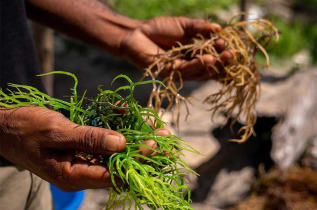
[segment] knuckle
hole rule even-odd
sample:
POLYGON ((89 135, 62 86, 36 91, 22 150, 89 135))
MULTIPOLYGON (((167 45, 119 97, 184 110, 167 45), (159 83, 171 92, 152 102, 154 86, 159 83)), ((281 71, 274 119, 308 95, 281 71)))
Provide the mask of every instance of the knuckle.
POLYGON ((53 139, 56 141, 62 141, 62 140, 67 138, 67 135, 65 135, 64 130, 67 125, 62 121, 60 117, 56 116, 53 116, 48 118, 47 122, 45 122, 45 126, 42 130, 42 131, 49 139, 53 139))
POLYGON ((68 192, 73 192, 79 190, 77 184, 76 186, 76 181, 71 169, 65 165, 66 166, 61 167, 61 172, 59 176, 57 178, 56 176, 57 183, 57 187, 63 191, 68 192))
POLYGON ((96 129, 92 127, 88 127, 84 132, 82 138, 82 144, 85 150, 86 151, 91 152, 95 151, 96 143, 96 139, 97 131, 96 129))
POLYGON ((42 126, 42 129, 45 133, 45 131, 49 132, 53 132, 58 131, 65 126, 65 122, 68 122, 67 118, 62 115, 61 113, 55 112, 43 112, 45 113, 41 113, 46 117, 36 118, 38 119, 38 123, 42 126))
POLYGON ((51 161, 46 168, 46 172, 50 177, 50 182, 55 186, 61 190, 67 192, 71 192, 76 191, 76 189, 74 185, 73 180, 71 176, 71 172, 66 168, 68 167, 63 166, 57 162, 53 161, 51 161))

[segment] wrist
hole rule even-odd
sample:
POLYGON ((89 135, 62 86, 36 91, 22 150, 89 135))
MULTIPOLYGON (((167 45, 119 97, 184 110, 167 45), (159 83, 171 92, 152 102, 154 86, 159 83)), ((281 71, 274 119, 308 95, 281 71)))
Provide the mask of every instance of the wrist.
POLYGON ((116 12, 103 3, 97 0, 69 0, 65 1, 47 0, 27 0, 26 5, 28 17, 36 21, 53 28, 66 34, 103 49, 117 56, 121 56, 118 48, 122 38, 129 31, 133 30, 141 25, 142 21, 131 19, 116 12), (42 17, 45 13, 45 18, 42 17))
POLYGON ((104 36, 100 36, 101 38, 101 43, 100 47, 118 57, 126 59, 126 52, 121 48, 122 44, 122 43, 126 37, 143 24, 143 21, 128 18, 119 14, 114 18, 112 17, 114 16, 109 17, 108 14, 104 14, 105 16, 104 18, 102 15, 101 20, 102 20, 104 25, 105 25, 104 29, 105 34, 104 36))

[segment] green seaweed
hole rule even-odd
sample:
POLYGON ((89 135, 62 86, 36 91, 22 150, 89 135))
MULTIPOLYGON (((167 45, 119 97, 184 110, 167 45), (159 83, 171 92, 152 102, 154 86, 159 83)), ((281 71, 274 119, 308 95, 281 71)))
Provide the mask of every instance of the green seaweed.
MULTIPOLYGON (((54 74, 64 74, 72 77, 75 82, 69 102, 51 97, 35 88, 30 86, 14 84, 7 84, 11 88, 5 92, 0 89, 0 105, 4 107, 12 108, 29 105, 34 105, 49 108, 56 111, 68 111, 70 120, 81 125, 87 125, 116 130, 125 136, 127 143, 125 150, 121 153, 116 153, 110 156, 98 156, 98 163, 102 163, 108 167, 111 175, 111 179, 114 187, 109 190, 109 198, 107 203, 103 208, 110 209, 143 209, 143 205, 147 205, 151 209, 192 209, 189 204, 190 202, 190 190, 186 184, 184 169, 195 174, 181 158, 183 149, 199 154, 196 150, 175 135, 158 136, 154 130, 162 128, 166 123, 161 120, 159 116, 154 110, 140 106, 133 95, 136 86, 152 83, 162 83, 158 81, 146 81, 133 83, 126 75, 120 75, 114 78, 113 82, 119 79, 123 79, 127 81, 128 85, 122 86, 113 91, 111 90, 104 90, 98 86, 99 93, 96 97, 89 99, 85 98, 85 93, 82 97, 78 97, 77 90, 78 81, 75 75, 67 72, 57 71, 43 75, 54 74), (140 147, 147 147, 157 154, 147 157, 140 154, 140 147), (142 143, 147 139, 152 139, 156 141, 158 145, 157 149, 150 148, 142 143), (115 177, 119 178, 123 184, 118 186, 115 181, 115 177), (185 200, 184 192, 188 193, 185 200), (124 104, 128 106, 121 106, 124 104)), ((93 155, 79 152, 88 161, 95 157, 93 155)))

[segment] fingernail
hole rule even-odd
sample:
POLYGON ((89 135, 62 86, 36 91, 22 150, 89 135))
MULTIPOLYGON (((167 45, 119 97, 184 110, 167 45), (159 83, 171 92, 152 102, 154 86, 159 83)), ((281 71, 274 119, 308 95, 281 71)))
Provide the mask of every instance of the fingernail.
POLYGON ((213 23, 211 23, 211 25, 212 29, 216 32, 220 32, 222 29, 222 28, 219 24, 213 23))
POLYGON ((112 135, 105 135, 105 145, 104 145, 106 150, 110 151, 114 151, 114 152, 118 151, 120 146, 119 143, 120 145, 120 140, 118 136, 112 135))

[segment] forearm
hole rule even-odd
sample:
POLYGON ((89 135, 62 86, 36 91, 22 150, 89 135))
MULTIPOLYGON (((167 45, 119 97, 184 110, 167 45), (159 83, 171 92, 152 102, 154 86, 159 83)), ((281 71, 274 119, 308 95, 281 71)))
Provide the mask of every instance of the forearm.
POLYGON ((136 20, 134 20, 119 14, 112 10, 104 4, 96 0, 26 0, 27 11, 29 18, 41 23, 49 26, 57 30, 86 42, 104 49, 117 56, 122 56, 120 52, 120 47, 121 41, 127 32, 139 26, 143 22, 136 20))

